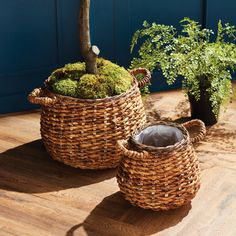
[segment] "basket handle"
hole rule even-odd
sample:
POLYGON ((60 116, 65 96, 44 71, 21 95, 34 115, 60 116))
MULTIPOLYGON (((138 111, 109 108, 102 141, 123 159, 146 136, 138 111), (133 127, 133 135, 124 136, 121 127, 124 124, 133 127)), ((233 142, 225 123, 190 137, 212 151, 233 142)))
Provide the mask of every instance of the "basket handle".
POLYGON ((149 154, 146 151, 138 152, 134 150, 130 150, 126 148, 128 142, 126 141, 128 140, 118 140, 117 142, 118 148, 122 151, 125 156, 136 157, 137 157, 137 156, 142 158, 143 157, 149 154))
POLYGON ((136 75, 139 74, 143 74, 144 76, 141 80, 135 79, 139 82, 138 83, 139 88, 142 88, 150 83, 151 79, 151 75, 150 71, 144 68, 136 68, 138 69, 134 69, 130 71, 130 74, 136 78, 136 75))
POLYGON ((39 88, 34 89, 28 96, 28 100, 32 103, 35 104, 39 104, 45 106, 49 106, 53 105, 57 102, 57 98, 55 96, 53 97, 48 97, 46 94, 45 89, 39 88))
POLYGON ((199 127, 199 129, 198 134, 194 137, 190 138, 190 141, 193 143, 199 142, 199 141, 203 140, 206 134, 206 128, 204 122, 200 120, 196 119, 189 121, 184 123, 183 126, 187 129, 193 127, 191 126, 195 126, 199 127))

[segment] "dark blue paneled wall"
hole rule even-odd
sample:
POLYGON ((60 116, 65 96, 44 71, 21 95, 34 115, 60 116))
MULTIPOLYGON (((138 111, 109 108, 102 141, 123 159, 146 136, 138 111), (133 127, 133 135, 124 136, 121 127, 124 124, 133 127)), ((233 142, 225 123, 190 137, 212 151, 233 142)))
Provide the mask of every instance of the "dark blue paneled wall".
POLYGON ((79 60, 79 51, 77 27, 77 14, 79 5, 79 1, 75 0, 65 1, 67 0, 12 0, 10 1, 2 1, 0 9, 0 101, 0 113, 19 111, 37 107, 32 105, 27 100, 27 95, 33 88, 42 86, 44 81, 48 76, 52 70, 66 63, 79 60))
MULTIPOLYGON (((215 30, 217 30, 217 24, 220 18, 222 21, 222 23, 229 23, 236 26, 236 16, 235 12, 236 8, 236 1, 234 0, 223 0, 225 1, 219 0, 207 0, 206 3, 206 27, 211 28, 215 30)), ((233 78, 235 81, 236 77, 236 74, 234 74, 233 78)))
POLYGON ((39 86, 43 80, 48 74, 57 64, 56 14, 54 1, 49 0, 45 0, 43 5, 41 0, 27 1, 14 0, 1 2, 0 15, 0 85, 0 111, 3 112, 13 111, 28 108, 25 97, 30 89, 36 86, 39 86))
POLYGON ((235 12, 236 8, 236 1, 234 0, 223 0, 225 1, 219 0, 207 0, 207 6, 206 19, 206 23, 207 27, 213 28, 216 29, 218 20, 221 19, 223 23, 227 23, 227 22, 233 25, 236 25, 236 16, 235 12))
MULTIPOLYGON (((80 60, 78 38, 78 16, 79 0, 10 0, 12 1, 1 1, 0 16, 0 98, 0 113, 24 110, 34 108, 27 100, 27 95, 33 88, 42 86, 43 82, 48 76, 52 70, 67 63, 80 60)), ((129 51, 130 40, 133 34, 142 24, 143 20, 155 21, 160 23, 178 25, 179 20, 186 16, 207 24, 210 27, 214 27, 219 17, 236 25, 236 18, 233 11, 235 4, 232 0, 226 0, 222 1, 218 0, 167 0, 163 1, 151 0, 91 0, 91 32, 93 44, 98 45, 101 50, 101 56, 109 59, 117 63, 126 67, 129 65, 131 58, 129 51)), ((155 91, 169 88, 160 74, 155 73, 153 77, 153 84, 150 90, 155 91)), ((178 84, 171 87, 180 86, 178 84)))

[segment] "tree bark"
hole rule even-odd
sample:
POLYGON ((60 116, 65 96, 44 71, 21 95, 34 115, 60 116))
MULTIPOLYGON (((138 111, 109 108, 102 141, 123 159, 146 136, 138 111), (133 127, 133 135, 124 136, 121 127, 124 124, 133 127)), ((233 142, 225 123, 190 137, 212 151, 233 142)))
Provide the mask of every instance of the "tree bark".
POLYGON ((97 58, 100 52, 97 46, 91 46, 90 31, 90 0, 80 0, 80 6, 79 23, 80 41, 81 53, 84 59, 86 66, 86 72, 89 74, 96 74, 97 72, 97 58))

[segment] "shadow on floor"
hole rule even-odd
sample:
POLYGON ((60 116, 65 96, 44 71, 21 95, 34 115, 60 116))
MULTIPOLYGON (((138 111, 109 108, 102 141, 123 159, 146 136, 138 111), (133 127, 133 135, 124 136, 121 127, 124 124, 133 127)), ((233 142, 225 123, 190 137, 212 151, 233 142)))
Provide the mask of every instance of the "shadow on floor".
POLYGON ((99 235, 113 235, 126 236, 151 235, 159 232, 170 227, 174 226, 183 220, 183 218, 187 216, 191 208, 191 204, 182 207, 177 209, 163 212, 157 212, 150 210, 146 210, 133 206, 127 201, 125 200, 120 192, 118 192, 103 199, 103 200, 90 214, 83 223, 74 226, 68 230, 65 236, 75 236, 81 234, 81 230, 90 236, 99 235))
POLYGON ((114 177, 116 173, 116 169, 104 170, 83 170, 70 167, 56 161, 52 160, 46 151, 41 140, 41 139, 8 150, 0 154, 0 189, 3 189, 28 193, 39 193, 55 191, 71 188, 79 187, 103 181, 114 177))
POLYGON ((221 122, 211 127, 208 127, 207 137, 206 138, 206 142, 214 144, 214 146, 217 150, 229 152, 236 152, 236 147, 235 143, 236 137, 236 133, 235 126, 231 126, 230 124, 226 124, 221 122))

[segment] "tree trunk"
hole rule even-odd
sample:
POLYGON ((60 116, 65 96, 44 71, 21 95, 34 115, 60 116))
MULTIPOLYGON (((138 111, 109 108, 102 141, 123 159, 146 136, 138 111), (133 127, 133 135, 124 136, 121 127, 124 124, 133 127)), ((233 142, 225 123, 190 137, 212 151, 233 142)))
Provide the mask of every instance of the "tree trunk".
POLYGON ((91 46, 90 33, 90 15, 89 17, 90 11, 90 0, 80 0, 80 7, 79 22, 80 38, 80 42, 81 52, 85 62, 86 66, 86 72, 89 74, 96 74, 97 72, 97 61, 96 61, 100 51, 99 50, 97 46, 91 46))

